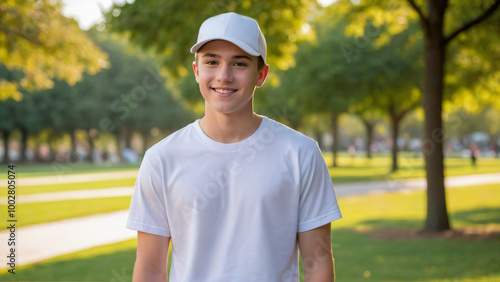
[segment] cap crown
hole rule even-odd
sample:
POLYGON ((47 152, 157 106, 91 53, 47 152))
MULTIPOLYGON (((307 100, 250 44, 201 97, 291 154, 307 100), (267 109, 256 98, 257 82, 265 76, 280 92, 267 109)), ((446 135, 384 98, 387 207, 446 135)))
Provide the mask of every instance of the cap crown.
POLYGON ((228 41, 236 45, 249 54, 255 56, 261 56, 265 63, 267 50, 266 42, 258 24, 254 19, 231 12, 215 16, 208 19, 202 24, 199 31, 197 43, 191 48, 191 53, 195 53, 205 44, 213 40, 223 40, 228 41))

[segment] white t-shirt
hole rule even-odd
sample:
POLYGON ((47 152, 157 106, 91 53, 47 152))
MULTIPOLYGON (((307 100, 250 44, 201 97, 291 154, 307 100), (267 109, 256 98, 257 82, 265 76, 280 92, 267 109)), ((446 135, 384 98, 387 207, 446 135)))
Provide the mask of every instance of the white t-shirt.
POLYGON ((127 227, 134 230, 169 237, 172 242, 172 265, 169 281, 298 281, 298 254, 297 233, 313 229, 342 217, 340 212, 327 167, 316 142, 308 137, 264 116, 259 128, 248 138, 240 142, 228 144, 216 142, 205 135, 199 125, 199 120, 168 136, 148 150, 141 165, 131 203, 127 227))

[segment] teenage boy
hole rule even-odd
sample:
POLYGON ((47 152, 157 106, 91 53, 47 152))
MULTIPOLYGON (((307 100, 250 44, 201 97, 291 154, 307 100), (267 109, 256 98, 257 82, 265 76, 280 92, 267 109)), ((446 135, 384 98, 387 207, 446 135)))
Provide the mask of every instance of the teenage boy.
POLYGON ((305 281, 334 281, 330 222, 341 217, 329 173, 316 142, 309 138, 283 125, 253 112, 253 96, 255 88, 262 86, 270 69, 266 62, 266 41, 255 20, 235 13, 226 13, 208 19, 201 26, 197 43, 190 49, 195 55, 193 70, 202 95, 205 100, 205 116, 162 140, 147 151, 141 166, 132 199, 127 227, 138 231, 137 257, 134 270, 134 281, 166 281, 169 242, 172 241, 172 262, 169 281, 298 281, 298 258, 299 250, 303 260, 305 281))

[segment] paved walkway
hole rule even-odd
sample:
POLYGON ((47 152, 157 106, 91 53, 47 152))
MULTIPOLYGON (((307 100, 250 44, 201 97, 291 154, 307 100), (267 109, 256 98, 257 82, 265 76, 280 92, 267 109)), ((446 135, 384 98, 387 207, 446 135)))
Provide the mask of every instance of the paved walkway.
MULTIPOLYGON (((60 255, 87 249, 92 247, 109 244, 135 238, 136 233, 125 228, 128 210, 123 210, 115 212, 75 218, 65 220, 22 227, 17 229, 17 263, 23 265, 39 261, 60 255)), ((341 184, 334 186, 338 197, 345 197, 362 194, 396 192, 411 190, 425 190, 425 180, 421 179, 395 180, 341 184)), ((98 195, 105 197, 112 195, 122 196, 131 194, 133 187, 118 187, 118 188, 47 193, 20 197, 22 201, 42 201, 58 199, 73 199, 79 197, 89 198, 98 195), (96 192, 101 190, 105 192, 96 192)), ((446 179, 447 188, 498 183, 500 189, 500 173, 449 177, 446 179)), ((0 268, 5 267, 8 253, 7 239, 10 234, 8 230, 0 232, 0 268)), ((69 177, 64 181, 81 182, 81 177, 69 177)), ((126 172, 124 177, 130 177, 126 172)), ((112 177, 120 174, 116 173, 112 177)))
MULTIPOLYGON (((97 246, 120 242, 129 239, 135 238, 137 232, 125 229, 125 221, 128 213, 127 209, 115 212, 75 218, 53 222, 27 226, 16 229, 16 266, 25 265, 54 257, 60 255, 87 249, 97 246)), ((6 257, 9 255, 7 241, 10 231, 2 231, 0 234, 0 257, 1 264, 0 268, 6 267, 6 257)))
MULTIPOLYGON (((415 190, 426 190, 426 180, 422 178, 423 179, 394 180, 346 183, 334 185, 337 197, 345 197, 366 194, 375 194, 391 192, 399 192, 415 190)), ((500 173, 491 173, 487 174, 482 174, 459 176, 453 176, 445 178, 445 188, 452 188, 477 185, 483 185, 499 183, 499 189, 500 187, 500 173)))

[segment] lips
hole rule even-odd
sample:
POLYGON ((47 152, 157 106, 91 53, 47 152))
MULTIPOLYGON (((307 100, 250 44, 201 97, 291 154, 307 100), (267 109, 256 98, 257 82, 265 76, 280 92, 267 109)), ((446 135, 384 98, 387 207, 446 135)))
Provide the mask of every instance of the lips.
POLYGON ((222 97, 226 97, 230 96, 237 91, 236 89, 224 88, 212 88, 213 91, 217 93, 217 95, 222 97))

